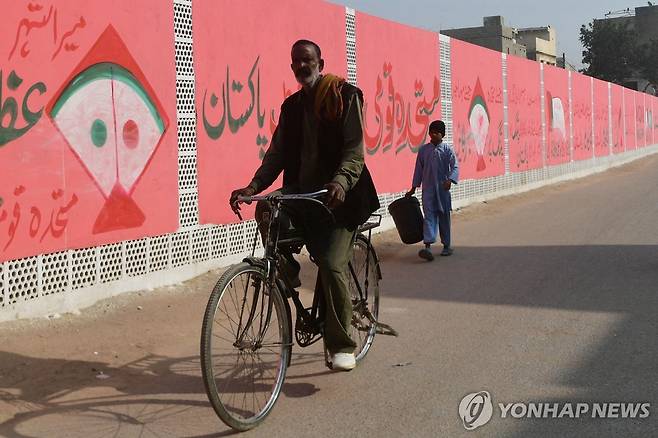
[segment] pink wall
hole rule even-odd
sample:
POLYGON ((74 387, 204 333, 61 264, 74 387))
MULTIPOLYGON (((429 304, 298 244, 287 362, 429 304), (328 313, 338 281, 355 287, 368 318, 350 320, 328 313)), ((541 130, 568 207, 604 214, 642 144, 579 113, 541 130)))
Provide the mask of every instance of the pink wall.
POLYGON ((634 91, 624 88, 624 101, 625 133, 625 142, 626 150, 635 150, 637 146, 636 135, 636 127, 635 112, 636 108, 635 103, 635 97, 636 93, 634 91))
POLYGON ((102 2, 86 2, 78 0, 62 0, 55 2, 10 2, 4 7, 0 49, 2 98, 0 120, 0 173, 3 183, 0 189, 0 261, 66 249, 104 244, 174 231, 178 225, 178 192, 174 49, 171 7, 161 9, 159 0, 102 2))
POLYGON ((454 39, 451 39, 451 46, 453 129, 454 146, 460 165, 460 174, 463 179, 471 178, 476 179, 504 174, 505 165, 503 119, 502 66, 501 53, 486 49, 454 39))
POLYGON ((573 156, 574 160, 583 160, 593 158, 592 108, 591 99, 591 82, 592 78, 572 71, 571 76, 573 127, 573 156))
POLYGON ((541 112, 540 64, 514 56, 507 56, 508 119, 509 127, 509 143, 510 171, 517 172, 543 167, 541 112))
POLYGON ((643 121, 645 146, 653 145, 653 121, 652 100, 652 96, 644 93, 639 93, 643 95, 644 107, 644 116, 643 121))
POLYGON ((594 144, 596 156, 606 156, 610 154, 610 142, 609 107, 608 83, 597 79, 593 79, 593 93, 594 105, 593 109, 594 121, 594 144))
POLYGON ((410 188, 417 150, 429 140, 427 134, 430 122, 441 118, 439 43, 436 33, 420 30, 357 12, 356 25, 358 30, 357 47, 359 65, 358 72, 358 84, 364 93, 365 101, 364 109, 366 161, 370 169, 377 188, 381 192, 398 192, 410 188), (414 50, 409 50, 409 41, 413 41, 414 50))
MULTIPOLYGON (((10 1, 3 10, 0 80, 0 261, 74 248, 88 247, 174 232, 179 226, 179 200, 175 55, 172 6, 157 0, 99 2, 62 0, 46 2, 10 1)), ((299 0, 261 1, 197 0, 194 5, 194 56, 197 122, 197 160, 200 219, 202 223, 229 223, 237 220, 226 203, 232 189, 247 185, 270 144, 284 98, 299 89, 289 66, 291 43, 303 37, 320 43, 328 72, 347 77, 347 49, 344 7, 323 2, 299 0)), ((579 160, 635 149, 658 142, 658 101, 654 97, 612 85, 610 98, 612 145, 608 145, 608 84, 582 75, 573 73, 571 107, 567 71, 544 65, 546 143, 542 148, 539 64, 511 56, 507 58, 508 74, 510 171, 517 172, 579 160), (571 151, 571 117, 575 147, 571 151)), ((356 13, 358 81, 365 98, 364 110, 366 159, 381 194, 408 189, 417 150, 426 140, 429 122, 441 118, 439 43, 437 34, 356 13)), ((462 179, 478 179, 505 174, 502 54, 451 39, 452 104, 454 149, 459 159, 462 179)))
POLYGON ((646 118, 644 98, 645 94, 635 91, 635 118, 636 128, 637 148, 641 148, 646 146, 646 133, 647 129, 646 124, 646 118))
MULTIPOLYGON (((197 117, 197 144, 200 218, 202 223, 230 223, 238 220, 229 208, 228 201, 231 190, 248 185, 270 143, 277 123, 281 104, 286 96, 300 89, 290 68, 290 46, 300 38, 313 40, 320 45, 326 63, 324 71, 347 77, 345 37, 345 8, 326 3, 301 0, 286 0, 276 4, 253 0, 236 1, 219 0, 195 2, 193 10, 197 117)), ((247 207, 247 218, 254 213, 247 207)), ((280 187, 277 183, 270 190, 280 187)))
POLYGON ((543 71, 545 96, 546 151, 546 163, 549 165, 561 164, 569 161, 571 157, 571 114, 569 104, 569 92, 568 73, 566 70, 555 67, 544 65, 543 71))
POLYGON ((623 103, 624 88, 615 84, 611 84, 611 105, 612 137, 612 149, 614 154, 624 152, 625 148, 624 115, 624 101, 623 103))

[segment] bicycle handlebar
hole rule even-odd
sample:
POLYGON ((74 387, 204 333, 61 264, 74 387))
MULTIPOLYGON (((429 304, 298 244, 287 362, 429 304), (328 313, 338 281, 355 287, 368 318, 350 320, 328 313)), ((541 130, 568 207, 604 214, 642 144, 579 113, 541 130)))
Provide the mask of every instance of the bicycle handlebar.
MULTIPOLYGON (((282 194, 278 195, 274 194, 250 196, 238 196, 237 202, 242 203, 248 203, 256 201, 265 201, 273 203, 280 201, 298 200, 309 201, 320 206, 326 212, 332 223, 335 223, 335 218, 332 211, 328 208, 326 204, 318 199, 316 199, 328 193, 328 189, 322 189, 314 192, 293 194, 282 194)), ((242 216, 238 213, 238 217, 242 220, 242 216)))
POLYGON ((317 198, 328 193, 328 189, 323 189, 318 191, 307 193, 292 194, 270 195, 241 196, 237 196, 237 201, 242 203, 249 202, 265 200, 265 201, 284 200, 307 200, 316 202, 321 203, 317 198))

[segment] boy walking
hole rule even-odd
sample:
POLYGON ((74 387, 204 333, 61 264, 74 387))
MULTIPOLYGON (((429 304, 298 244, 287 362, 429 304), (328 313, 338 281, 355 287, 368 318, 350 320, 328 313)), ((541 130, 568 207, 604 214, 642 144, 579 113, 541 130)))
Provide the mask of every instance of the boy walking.
POLYGON ((422 146, 418 153, 412 183, 412 187, 406 195, 411 196, 415 193, 416 189, 422 185, 422 194, 424 221, 423 240, 426 247, 419 251, 419 257, 432 262, 434 256, 431 250, 431 245, 436 242, 437 224, 443 249, 440 256, 448 256, 452 255, 450 227, 451 196, 450 191, 452 184, 458 184, 458 163, 452 145, 442 141, 445 135, 445 125, 443 121, 437 120, 431 123, 429 127, 430 142, 422 146))

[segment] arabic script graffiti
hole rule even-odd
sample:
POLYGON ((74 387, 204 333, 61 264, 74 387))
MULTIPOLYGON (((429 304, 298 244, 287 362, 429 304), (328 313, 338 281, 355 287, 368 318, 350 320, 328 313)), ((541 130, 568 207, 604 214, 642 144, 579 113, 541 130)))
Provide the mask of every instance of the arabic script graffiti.
MULTIPOLYGON (((13 96, 4 96, 4 80, 3 71, 0 69, 0 147, 22 136, 32 128, 40 119, 44 108, 42 107, 36 111, 31 111, 29 101, 33 93, 37 92, 42 96, 46 91, 46 85, 42 82, 36 82, 29 87, 23 96, 21 106, 21 112, 25 125, 19 128, 16 127, 18 116, 18 102, 13 96)), ((14 71, 7 75, 6 86, 8 91, 17 92, 23 83, 23 79, 14 71)))
POLYGON ((2 251, 6 251, 12 244, 19 230, 28 235, 32 239, 38 239, 40 243, 48 236, 57 239, 62 237, 69 221, 68 215, 78 201, 77 195, 73 193, 66 202, 64 190, 55 188, 51 193, 52 205, 47 207, 31 205, 29 209, 28 217, 23 221, 23 206, 20 201, 27 190, 22 184, 13 189, 13 204, 7 201, 5 197, 0 197, 0 226, 8 225, 5 233, 0 227, 0 238, 6 235, 7 241, 2 247, 2 251))
MULTIPOLYGON (((231 99, 231 95, 243 93, 244 85, 241 81, 231 80, 230 67, 226 66, 226 77, 225 82, 221 84, 221 94, 222 114, 218 121, 212 122, 212 114, 217 112, 220 99, 213 91, 205 90, 203 98, 202 111, 204 130, 210 139, 217 140, 221 138, 227 126, 230 133, 235 134, 248 123, 255 111, 259 131, 265 128, 265 113, 262 109, 261 104, 260 70, 259 66, 260 56, 258 56, 253 64, 247 79, 246 84, 250 94, 249 106, 242 112, 235 117, 231 99)), ((259 148, 260 159, 264 156, 265 147, 270 141, 266 134, 259 132, 256 139, 256 143, 259 148)), ((271 136, 276 128, 274 116, 274 110, 272 110, 269 134, 271 136)), ((284 95, 290 95, 284 84, 284 95)))
POLYGON ((429 99, 425 98, 425 90, 423 82, 419 80, 414 81, 414 98, 416 102, 412 109, 412 103, 405 100, 401 93, 396 89, 392 73, 393 67, 391 63, 384 62, 382 74, 377 76, 376 89, 374 101, 374 118, 376 125, 372 131, 368 121, 369 105, 368 100, 364 105, 364 141, 367 153, 373 155, 379 151, 385 152, 395 146, 396 155, 408 147, 415 154, 424 142, 430 122, 431 117, 439 106, 440 100, 440 90, 438 78, 434 77, 432 94, 429 99), (412 126, 415 121, 416 127, 412 126))
MULTIPOLYGON (((11 50, 8 59, 11 60, 15 53, 19 53, 20 57, 25 58, 30 54, 30 36, 34 30, 51 28, 52 36, 53 51, 50 59, 53 60, 59 55, 62 50, 69 52, 75 51, 79 48, 78 44, 68 41, 78 30, 86 27, 86 22, 83 16, 80 16, 74 24, 68 29, 62 32, 59 26, 58 19, 58 10, 51 5, 46 16, 45 12, 40 19, 23 18, 18 24, 15 39, 11 50)), ((27 9, 31 15, 38 14, 44 9, 43 5, 36 3, 29 3, 27 9)))

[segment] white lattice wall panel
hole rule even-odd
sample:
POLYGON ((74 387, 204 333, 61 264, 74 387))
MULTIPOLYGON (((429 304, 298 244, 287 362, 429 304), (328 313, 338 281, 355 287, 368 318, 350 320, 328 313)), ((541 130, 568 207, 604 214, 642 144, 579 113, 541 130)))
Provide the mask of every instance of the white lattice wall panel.
POLYGON ((64 292, 68 290, 70 284, 69 280, 68 263, 68 256, 66 252, 61 252, 41 256, 40 269, 40 296, 46 296, 52 294, 64 292))
POLYGON ((150 238, 149 241, 149 272, 158 272, 169 268, 170 252, 170 236, 167 235, 150 238))
POLYGON ((182 191, 196 191, 197 187, 197 159, 196 154, 191 154, 187 155, 180 155, 178 160, 179 162, 179 189, 182 191))
POLYGON ((192 16, 192 4, 191 0, 174 0, 174 32, 177 40, 186 40, 191 42, 193 37, 192 16))
POLYGON ((179 114, 184 115, 194 115, 194 84, 193 80, 187 79, 176 79, 177 99, 177 110, 179 114))
MULTIPOLYGON (((197 189, 198 185, 196 142, 195 82, 193 52, 192 5, 189 0, 174 0, 174 22, 175 44, 177 110, 178 145, 179 155, 178 161, 179 167, 179 221, 181 230, 192 230, 199 226, 199 214, 197 189)), ((173 266, 181 266, 174 263, 173 266)))
POLYGON ((453 142, 453 119, 452 96, 451 71, 451 57, 450 38, 443 35, 439 35, 439 51, 440 73, 441 103, 441 117, 446 126, 446 133, 445 140, 448 144, 453 142))
POLYGON ((245 223, 238 223, 236 224, 229 224, 227 227, 227 235, 229 251, 229 255, 234 255, 246 252, 247 244, 245 240, 245 223))
POLYGON ((180 202, 180 227, 184 229, 198 225, 198 197, 196 192, 189 192, 187 193, 182 193, 179 198, 180 202))
POLYGON ((503 126, 504 148, 505 166, 504 164, 505 173, 510 174, 509 145, 509 105, 507 85, 508 83, 508 78, 507 59, 506 54, 502 54, 502 70, 503 92, 503 126))
POLYGON ((119 243, 102 246, 99 249, 99 279, 101 283, 107 283, 119 280, 122 278, 123 272, 124 249, 122 243, 119 243))
POLYGON ((71 279, 72 289, 79 289, 91 286, 97 283, 97 265, 96 252, 95 248, 88 248, 86 249, 73 250, 71 253, 71 279))
POLYGON ((190 78, 194 77, 193 55, 192 42, 177 40, 175 43, 175 56, 177 77, 182 78, 190 78))
POLYGON ((356 86, 358 82, 357 79, 357 62, 356 39, 356 14, 354 9, 346 8, 346 48, 347 54, 348 82, 356 86))
POLYGON ((211 258, 210 243, 210 228, 201 228, 203 229, 196 230, 192 232, 192 236, 191 249, 192 253, 191 257, 193 262, 196 263, 208 260, 211 258))
POLYGON ((191 259, 190 250, 190 232, 180 232, 171 235, 171 261, 172 267, 179 267, 190 263, 191 259))
POLYGON ((177 121, 178 135, 178 146, 180 154, 196 154, 196 119, 193 117, 179 117, 177 121))
POLYGON ((6 290, 7 304, 13 304, 17 302, 38 297, 38 257, 31 257, 24 259, 7 262, 6 285, 6 290))
POLYGON ((211 253, 211 258, 221 258, 225 257, 229 255, 228 230, 227 226, 222 225, 210 229, 211 253))
POLYGON ((138 240, 125 242, 125 269, 126 275, 133 277, 144 275, 148 272, 148 262, 147 239, 138 240))

